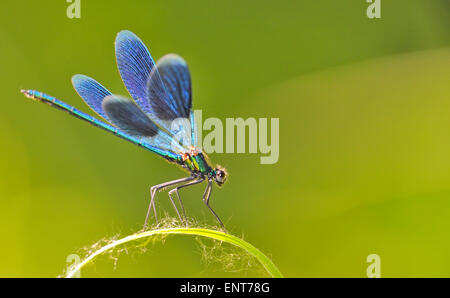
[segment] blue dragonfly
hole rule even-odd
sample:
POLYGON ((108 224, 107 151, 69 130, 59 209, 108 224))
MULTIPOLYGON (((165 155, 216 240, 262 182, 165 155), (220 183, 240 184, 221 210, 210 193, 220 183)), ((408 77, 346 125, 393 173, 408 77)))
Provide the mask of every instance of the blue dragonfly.
POLYGON ((146 229, 152 209, 157 224, 158 218, 155 203, 155 196, 158 191, 171 187, 168 195, 180 221, 188 224, 185 210, 179 194, 180 189, 205 182, 207 183, 203 196, 203 201, 225 231, 225 227, 219 217, 210 206, 210 198, 214 181, 219 187, 223 185, 227 178, 227 171, 220 166, 212 167, 208 161, 207 157, 197 145, 197 130, 192 105, 191 77, 187 64, 180 56, 173 54, 165 55, 155 63, 145 45, 134 33, 125 30, 118 33, 115 42, 115 51, 118 68, 122 79, 132 99, 113 94, 95 80, 87 76, 77 74, 72 77, 72 82, 75 89, 80 96, 92 110, 96 112, 104 121, 95 118, 51 96, 35 90, 20 90, 24 95, 30 98, 47 104, 58 109, 65 111, 74 116, 148 150, 181 167, 189 172, 190 176, 155 185, 150 188, 150 201, 143 228, 146 229), (174 200, 174 195, 178 199, 183 215, 183 220, 174 200), (185 120, 186 125, 178 126, 172 124, 178 119, 185 120), (179 138, 180 131, 189 137, 179 138))

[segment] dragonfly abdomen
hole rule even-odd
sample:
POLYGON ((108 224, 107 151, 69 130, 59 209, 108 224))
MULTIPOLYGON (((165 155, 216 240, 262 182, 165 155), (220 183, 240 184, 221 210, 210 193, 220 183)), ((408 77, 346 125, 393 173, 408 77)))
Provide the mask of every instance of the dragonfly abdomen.
POLYGON ((129 135, 116 127, 99 120, 59 100, 54 97, 38 91, 32 90, 20 90, 28 98, 48 104, 58 109, 65 111, 74 116, 91 124, 109 132, 114 134, 119 137, 146 149, 153 152, 170 161, 176 161, 179 159, 179 155, 159 148, 146 143, 142 141, 142 139, 135 137, 129 135))

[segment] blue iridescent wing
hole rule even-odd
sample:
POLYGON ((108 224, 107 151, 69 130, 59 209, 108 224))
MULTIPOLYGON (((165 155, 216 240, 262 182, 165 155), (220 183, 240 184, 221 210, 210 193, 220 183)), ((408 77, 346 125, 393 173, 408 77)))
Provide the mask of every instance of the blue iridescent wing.
POLYGON ((140 138, 142 141, 152 145, 169 151, 176 152, 184 151, 182 147, 177 143, 172 141, 172 137, 160 130, 158 126, 143 112, 135 102, 127 98, 115 95, 111 95, 104 98, 102 105, 102 109, 113 124, 129 135, 140 138))
POLYGON ((177 118, 185 118, 190 119, 190 113, 192 105, 191 76, 187 64, 180 56, 173 54, 168 54, 159 59, 152 71, 148 83, 148 96, 152 114, 156 118, 162 120, 162 125, 170 131, 170 123, 177 118))
POLYGON ((99 83, 95 80, 87 76, 78 74, 72 77, 72 83, 74 88, 87 105, 100 116, 104 119, 110 122, 107 116, 104 112, 102 108, 102 102, 105 97, 111 95, 111 92, 109 91, 99 83))
POLYGON ((117 64, 123 81, 127 89, 135 101, 148 116, 158 125, 173 135, 170 125, 173 120, 179 118, 185 118, 190 120, 190 112, 192 103, 190 74, 186 62, 180 57, 173 54, 166 55, 159 60, 155 68, 155 63, 146 47, 143 43, 136 35, 129 31, 122 31, 117 34, 115 45, 117 64))
POLYGON ((159 60, 156 66, 147 48, 137 36, 129 31, 122 31, 117 34, 115 45, 117 64, 124 84, 135 101, 154 123, 164 130, 172 137, 177 136, 181 132, 188 136, 186 132, 190 131, 189 141, 182 137, 185 149, 189 149, 190 145, 195 145, 195 140, 190 136, 195 134, 195 127, 191 110, 192 103, 191 80, 189 70, 185 61, 179 56, 172 54, 166 55, 159 60), (173 119, 185 118, 188 127, 183 126, 172 127, 173 119))
POLYGON ((125 102, 129 103, 128 108, 123 104, 121 109, 117 103, 110 107, 116 108, 110 111, 115 118, 107 114, 102 104, 106 98, 111 98, 112 94, 105 88, 95 80, 84 75, 75 75, 72 79, 73 86, 78 93, 88 105, 93 110, 104 119, 122 130, 129 135, 140 139, 146 142, 150 145, 158 147, 165 150, 177 149, 174 152, 185 151, 182 147, 176 147, 172 148, 171 141, 171 137, 157 129, 156 125, 130 100, 121 98, 125 102), (127 117, 130 119, 122 119, 127 117), (153 133, 149 133, 152 129, 153 133), (131 109, 137 107, 133 110, 131 109))
POLYGON ((148 84, 148 93, 151 110, 150 117, 159 125, 174 135, 179 136, 181 131, 183 136, 180 139, 188 149, 191 146, 197 147, 197 129, 193 111, 192 110, 192 89, 190 71, 184 59, 175 54, 168 54, 159 59, 156 65, 152 70, 148 84), (181 126, 174 125, 173 120, 182 118, 186 120, 182 123, 177 123, 181 126))
POLYGON ((132 32, 124 30, 119 32, 115 41, 115 50, 117 65, 122 79, 128 91, 132 97, 145 113, 151 113, 150 107, 147 98, 147 82, 152 69, 155 64, 148 50, 141 40, 132 32))
POLYGON ((108 117, 112 123, 130 135, 135 136, 153 137, 158 133, 159 129, 134 102, 127 98, 116 95, 112 95, 105 97, 102 103, 102 107, 108 117))

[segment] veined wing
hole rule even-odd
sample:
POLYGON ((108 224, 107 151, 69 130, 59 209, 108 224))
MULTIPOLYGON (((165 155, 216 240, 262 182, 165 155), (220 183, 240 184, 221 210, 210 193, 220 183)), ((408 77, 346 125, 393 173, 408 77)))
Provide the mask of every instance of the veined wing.
MULTIPOLYGON (((184 60, 179 56, 172 54, 166 55, 159 60, 156 65, 146 47, 138 37, 129 31, 120 31, 116 39, 116 56, 120 74, 129 92, 144 112, 160 127, 173 137, 181 130, 172 128, 172 123, 174 119, 185 118, 190 125, 191 134, 194 134, 194 128, 193 117, 191 114, 192 98, 191 94, 191 82, 189 70, 184 60)), ((187 150, 190 146, 184 146, 187 150)), ((194 144, 191 140, 190 144, 194 144)))
POLYGON ((168 54, 159 59, 156 65, 152 70, 149 80, 147 84, 149 100, 152 116, 160 120, 162 126, 168 130, 171 130, 171 125, 172 121, 178 118, 183 118, 190 119, 190 114, 192 103, 191 79, 188 67, 184 60, 180 56, 173 54, 168 54))
POLYGON ((104 98, 102 105, 103 110, 112 123, 129 135, 140 138, 143 141, 154 146, 173 152, 182 152, 183 148, 178 143, 173 141, 172 137, 167 134, 158 127, 133 101, 127 98, 115 95, 111 95, 104 98))
POLYGON ((115 50, 117 65, 122 79, 127 89, 131 96, 146 114, 151 112, 151 110, 147 98, 147 82, 152 69, 155 64, 148 50, 141 40, 132 32, 125 30, 119 32, 115 41, 115 50))
POLYGON ((193 111, 192 110, 192 89, 190 71, 184 59, 175 54, 168 54, 159 59, 156 65, 152 70, 147 86, 150 106, 152 111, 152 119, 158 119, 158 124, 178 137, 180 137, 185 145, 197 147, 197 129, 193 111), (187 120, 177 123, 181 128, 176 126, 173 120, 181 118, 187 120))
POLYGON ((136 104, 128 99, 112 95, 106 88, 93 79, 84 75, 76 75, 72 78, 73 86, 78 93, 88 105, 92 109, 103 118, 129 135, 139 139, 147 144, 176 153, 185 150, 180 146, 172 145, 172 138, 158 128, 136 105, 136 104), (105 103, 109 107, 107 112, 104 107, 105 103))
POLYGON ((110 120, 104 112, 102 108, 102 103, 103 99, 108 96, 113 94, 95 80, 87 76, 79 74, 77 74, 72 77, 72 85, 79 95, 91 109, 108 122, 112 122, 110 120))

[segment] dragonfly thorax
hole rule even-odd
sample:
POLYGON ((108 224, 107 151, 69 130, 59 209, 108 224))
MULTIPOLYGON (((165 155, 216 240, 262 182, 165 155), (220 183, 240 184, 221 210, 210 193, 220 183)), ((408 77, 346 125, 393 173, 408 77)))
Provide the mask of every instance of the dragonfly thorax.
POLYGON ((207 161, 205 156, 200 150, 192 148, 190 152, 183 153, 181 156, 182 162, 183 167, 187 168, 191 173, 196 174, 202 174, 199 176, 205 176, 209 174, 212 170, 212 169, 207 161))
POLYGON ((190 171, 192 175, 210 180, 215 180, 219 187, 225 182, 227 177, 227 173, 225 169, 220 166, 213 168, 209 164, 207 156, 199 149, 193 148, 188 152, 181 154, 181 165, 190 171))

